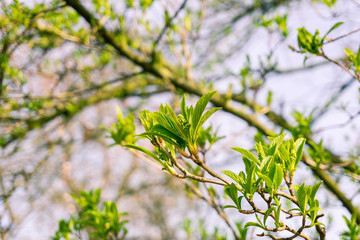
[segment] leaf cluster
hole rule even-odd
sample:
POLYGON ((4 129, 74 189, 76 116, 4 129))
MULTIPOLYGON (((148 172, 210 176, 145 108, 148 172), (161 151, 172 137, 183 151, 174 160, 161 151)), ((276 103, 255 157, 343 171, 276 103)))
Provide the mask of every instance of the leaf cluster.
POLYGON ((267 29, 271 32, 275 31, 275 30, 279 31, 282 37, 285 38, 288 36, 289 32, 289 30, 287 24, 287 14, 281 15, 277 14, 275 17, 271 18, 267 18, 263 15, 261 16, 259 26, 265 27, 267 29))
POLYGON ((294 111, 292 114, 292 115, 297 123, 297 126, 294 127, 291 132, 294 137, 297 138, 301 137, 305 137, 305 138, 309 136, 312 130, 311 129, 311 125, 313 121, 313 116, 312 112, 309 116, 305 116, 305 114, 298 111, 294 111))
POLYGON ((356 54, 351 50, 346 48, 344 50, 347 56, 349 61, 350 61, 351 65, 349 65, 349 69, 353 68, 353 71, 354 69, 356 75, 359 76, 360 72, 360 46, 356 54))
POLYGON ((106 131, 110 133, 110 137, 116 142, 112 145, 120 144, 121 145, 127 143, 131 144, 135 142, 135 128, 134 119, 133 115, 130 114, 124 118, 123 114, 120 108, 117 108, 117 116, 118 118, 116 123, 114 124, 109 128, 108 128, 104 126, 103 127, 106 131))
MULTIPOLYGON (((300 53, 308 53, 319 56, 323 56, 323 47, 324 43, 327 38, 328 35, 334 30, 343 24, 343 22, 338 22, 329 29, 325 35, 321 37, 320 35, 320 31, 317 29, 314 34, 310 33, 307 29, 303 27, 298 29, 298 36, 297 38, 298 42, 298 46, 300 50, 300 53)), ((306 56, 304 62, 304 64, 307 58, 306 56)))
POLYGON ((334 6, 335 5, 337 1, 335 0, 312 0, 312 2, 318 2, 324 4, 329 7, 329 8, 334 6))
POLYGON ((103 207, 99 208, 101 189, 96 190, 87 192, 81 191, 79 197, 72 195, 79 208, 77 216, 72 216, 69 221, 61 220, 59 223, 59 228, 52 239, 55 240, 65 239, 67 240, 76 239, 75 236, 85 230, 88 232, 91 239, 100 239, 104 240, 113 239, 124 239, 127 233, 125 225, 128 221, 119 219, 127 213, 122 212, 118 212, 116 204, 113 202, 108 201, 103 203, 103 207))
POLYGON ((349 219, 344 216, 345 217, 343 217, 345 221, 348 228, 348 230, 343 232, 341 235, 342 238, 340 239, 345 240, 353 240, 358 239, 358 238, 360 235, 360 225, 357 224, 356 219, 356 214, 352 214, 351 218, 349 219))
POLYGON ((295 141, 292 140, 284 141, 285 134, 272 138, 268 138, 271 140, 270 144, 264 145, 258 141, 255 146, 258 158, 248 150, 238 147, 231 148, 243 154, 243 161, 245 165, 245 170, 237 174, 229 170, 221 171, 236 182, 224 187, 225 194, 233 201, 235 205, 227 205, 223 208, 234 208, 243 213, 248 214, 255 213, 258 222, 251 222, 246 224, 247 227, 254 226, 261 228, 267 232, 269 229, 266 224, 267 218, 271 215, 277 230, 284 225, 280 220, 281 211, 291 216, 300 216, 295 212, 300 212, 304 219, 307 217, 312 223, 306 227, 310 227, 320 224, 315 221, 318 216, 318 211, 322 211, 319 207, 319 202, 315 197, 317 191, 322 182, 320 182, 312 186, 305 186, 305 184, 298 186, 292 184, 292 179, 302 156, 302 153, 305 142, 305 138, 300 138, 295 141), (298 207, 285 211, 283 209, 280 200, 284 196, 281 185, 287 186, 292 197, 287 196, 288 200, 290 200, 298 207), (258 209, 253 201, 256 192, 268 203, 268 209, 265 211, 258 209), (244 210, 241 203, 244 199, 252 206, 253 210, 244 210), (262 222, 256 213, 260 213, 264 216, 262 222), (264 197, 267 193, 270 197, 268 198, 264 197))
POLYGON ((161 105, 158 112, 150 112, 147 110, 140 111, 139 115, 142 123, 146 131, 139 136, 146 137, 153 143, 156 142, 155 138, 160 138, 174 146, 181 151, 188 150, 190 154, 197 155, 198 151, 197 145, 199 137, 199 131, 202 135, 200 141, 202 145, 205 139, 209 140, 213 143, 220 138, 215 136, 213 137, 205 136, 209 134, 211 129, 205 130, 201 130, 202 126, 210 116, 221 108, 213 108, 205 112, 205 109, 211 98, 215 93, 215 91, 208 93, 201 97, 194 107, 192 106, 186 106, 185 98, 182 99, 181 104, 181 114, 176 115, 173 109, 167 104, 165 106, 161 105))
MULTIPOLYGON (((199 190, 199 182, 206 182, 218 184, 224 186, 224 193, 233 201, 234 205, 227 205, 222 208, 235 208, 241 213, 255 215, 259 222, 248 222, 245 227, 254 226, 259 227, 266 231, 287 231, 298 234, 305 228, 310 228, 321 223, 317 221, 319 217, 319 201, 314 198, 321 182, 313 186, 293 185, 293 177, 300 161, 305 143, 305 138, 285 140, 285 133, 275 137, 269 137, 270 143, 263 140, 256 141, 255 148, 257 152, 256 156, 249 150, 239 147, 231 148, 243 155, 245 170, 235 173, 229 170, 221 171, 235 182, 230 183, 205 165, 198 155, 198 147, 203 148, 207 141, 211 145, 220 138, 211 134, 211 126, 206 129, 201 127, 208 118, 220 108, 213 108, 205 111, 207 105, 215 92, 209 92, 200 98, 195 107, 186 105, 184 97, 181 102, 181 113, 177 115, 169 105, 161 105, 158 112, 151 112, 147 110, 140 111, 139 116, 145 131, 137 136, 148 138, 156 148, 155 153, 134 144, 125 143, 123 146, 143 152, 161 164, 166 171, 179 178, 190 178, 192 186, 199 190), (281 216, 285 214, 289 217, 303 217, 302 226, 296 231, 281 221, 281 216), (266 203, 268 207, 264 210, 257 207, 254 198, 257 193, 266 203), (185 168, 180 164, 176 153, 180 153, 180 157, 190 158, 197 165, 195 169, 190 163, 185 161, 185 168), (282 198, 292 201, 295 208, 287 210, 282 207, 282 198), (266 221, 270 216, 276 228, 269 228, 266 221), (204 171, 222 181, 204 178, 204 171), (244 199, 250 205, 252 210, 243 209, 242 203, 244 199), (306 225, 306 219, 310 220, 310 224, 306 225), (261 222, 259 215, 264 215, 261 222), (178 174, 178 170, 183 174, 178 174)), ((122 145, 123 141, 116 138, 122 130, 115 127, 113 138, 122 145)), ((213 188, 207 188, 209 195, 213 198, 217 195, 213 188)), ((299 120, 305 121, 304 125, 308 126, 311 122, 301 118, 299 120)), ((119 127, 125 128, 124 123, 117 123, 119 127)), ((120 122, 125 120, 120 116, 120 122)))

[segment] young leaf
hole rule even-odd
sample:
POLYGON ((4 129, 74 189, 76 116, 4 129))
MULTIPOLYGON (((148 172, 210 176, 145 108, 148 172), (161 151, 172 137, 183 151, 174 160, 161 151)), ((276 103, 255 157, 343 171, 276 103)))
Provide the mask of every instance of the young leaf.
POLYGON ((266 228, 262 223, 258 215, 256 213, 255 216, 258 221, 260 225, 262 225, 262 228, 265 229, 266 229, 266 228))
POLYGON ((310 197, 311 200, 314 200, 315 198, 316 193, 318 190, 323 181, 321 181, 317 183, 312 187, 312 189, 310 197))
POLYGON ((244 189, 246 184, 245 178, 246 180, 246 176, 244 172, 242 170, 239 174, 239 183, 244 189))
POLYGON ((256 190, 257 189, 253 189, 253 185, 255 173, 255 165, 251 167, 247 175, 246 180, 246 186, 245 184, 246 188, 246 193, 250 195, 250 198, 252 198, 252 196, 256 190))
POLYGON ((255 145, 255 147, 257 151, 260 162, 261 161, 266 158, 265 152, 261 142, 256 142, 255 145))
POLYGON ((141 110, 143 111, 139 111, 139 117, 141 121, 141 122, 144 127, 146 131, 150 131, 154 124, 154 119, 152 115, 154 114, 147 110, 141 110))
POLYGON ((131 148, 142 152, 151 157, 158 162, 163 166, 166 167, 163 161, 160 160, 155 154, 148 150, 142 147, 136 145, 130 144, 126 144, 122 146, 126 147, 131 148))
POLYGON ((268 187, 271 189, 272 189, 273 183, 271 179, 266 175, 259 172, 257 172, 257 175, 263 179, 268 187))
POLYGON ((187 121, 189 121, 189 118, 187 109, 184 95, 181 102, 181 106, 182 114, 187 121))
POLYGON ((282 182, 284 174, 283 176, 283 170, 278 163, 277 165, 276 163, 276 169, 274 177, 274 190, 277 190, 280 186, 282 182))
POLYGON ((298 187, 297 192, 297 196, 298 204, 303 215, 307 214, 306 213, 306 208, 308 203, 309 197, 309 189, 310 191, 312 190, 308 188, 310 187, 309 186, 305 186, 305 183, 304 183, 298 187))
MULTIPOLYGON (((310 208, 306 211, 309 212, 315 212, 315 213, 319 211, 324 211, 322 209, 317 206, 315 206, 310 208)), ((316 214, 313 216, 316 217, 316 214)))
POLYGON ((290 159, 289 152, 289 142, 287 141, 280 145, 280 147, 278 149, 278 155, 280 158, 284 166, 285 163, 287 166, 290 159))
POLYGON ((270 146, 268 150, 268 155, 274 155, 277 151, 284 138, 286 134, 285 132, 284 134, 282 134, 272 139, 270 138, 271 141, 270 146))
POLYGON ((230 148, 240 153, 258 165, 260 165, 261 164, 259 160, 249 151, 243 148, 239 147, 232 147, 230 148))
POLYGON ((230 205, 226 205, 221 208, 223 209, 231 208, 240 209, 236 206, 230 205))
POLYGON ((261 163, 260 167, 260 171, 263 173, 268 172, 269 169, 268 168, 269 164, 270 166, 273 161, 273 157, 271 156, 267 156, 269 157, 264 158, 261 163))
POLYGON ((194 134, 198 134, 197 133, 199 129, 206 121, 209 117, 217 111, 223 108, 219 107, 215 107, 217 108, 213 108, 209 110, 202 116, 201 117, 199 122, 194 132, 194 134))
POLYGON ((231 199, 232 199, 236 206, 237 206, 240 210, 241 206, 239 202, 238 193, 238 189, 235 185, 235 184, 232 183, 230 186, 225 186, 224 189, 225 194, 229 196, 230 198, 231 199))
POLYGON ((281 205, 279 205, 277 209, 276 210, 275 212, 274 210, 275 216, 275 224, 278 229, 280 226, 280 217, 281 209, 281 205))
POLYGON ((253 222, 249 222, 245 224, 244 227, 247 228, 251 226, 262 228, 262 229, 267 230, 265 229, 264 228, 264 227, 258 223, 253 222))
POLYGON ((180 137, 182 136, 181 132, 171 118, 165 114, 161 112, 154 112, 153 114, 154 118, 158 123, 159 124, 174 134, 180 137))
POLYGON ((182 149, 183 149, 185 145, 184 145, 185 143, 180 142, 180 143, 175 141, 175 140, 169 137, 169 136, 159 132, 153 131, 148 131, 138 135, 136 136, 146 137, 150 137, 150 139, 154 137, 155 136, 157 136, 163 139, 167 142, 176 146, 182 149))
POLYGON ((297 167, 302 155, 303 148, 306 141, 306 139, 304 138, 299 138, 299 140, 298 138, 294 144, 294 149, 296 152, 296 156, 294 166, 294 171, 296 167, 297 167))
POLYGON ((196 129, 199 123, 201 117, 205 109, 211 98, 216 92, 217 91, 212 91, 202 96, 196 104, 194 111, 194 114, 192 120, 192 125, 193 129, 196 129))
POLYGON ((266 226, 266 221, 270 213, 274 210, 275 210, 275 207, 272 207, 268 209, 267 210, 264 215, 263 221, 263 225, 266 226))
POLYGON ((182 146, 186 144, 186 140, 182 138, 182 137, 171 132, 167 129, 161 125, 160 124, 156 124, 151 130, 151 132, 158 132, 162 134, 167 136, 168 138, 176 140, 177 144, 182 146))
POLYGON ((323 37, 321 43, 323 43, 327 36, 329 34, 334 30, 343 24, 345 22, 339 22, 335 24, 334 24, 323 37))
POLYGON ((224 171, 220 171, 232 179, 237 183, 238 183, 240 179, 239 180, 239 175, 238 175, 231 171, 226 170, 222 170, 224 171))

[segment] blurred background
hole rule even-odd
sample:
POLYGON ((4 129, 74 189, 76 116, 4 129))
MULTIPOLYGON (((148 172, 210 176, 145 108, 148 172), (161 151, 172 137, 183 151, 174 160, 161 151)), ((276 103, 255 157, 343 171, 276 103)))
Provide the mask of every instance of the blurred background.
MULTIPOLYGON (((232 239, 229 229, 216 212, 202 200, 187 192, 182 182, 169 176, 120 146, 109 147, 113 142, 102 126, 108 127, 116 122, 116 107, 120 107, 125 115, 134 113, 138 134, 143 131, 136 113, 143 108, 155 112, 162 102, 179 109, 181 97, 185 96, 189 104, 197 101, 203 90, 215 89, 229 100, 234 107, 275 133, 288 132, 289 137, 296 135, 285 126, 292 126, 335 155, 354 164, 353 176, 345 169, 328 167, 328 173, 354 205, 360 204, 357 169, 360 151, 359 82, 345 71, 323 58, 311 56, 304 65, 304 55, 290 50, 289 45, 297 48, 297 29, 303 27, 313 34, 318 28, 322 36, 337 22, 345 23, 329 34, 329 40, 346 34, 360 27, 360 2, 356 0, 320 1, 271 0, 185 1, 160 0, 120 1, 105 0, 61 1, 30 0, 26 1, 0 0, 0 78, 1 82, 0 117, 0 230, 2 239, 50 239, 57 229, 59 219, 66 219, 77 211, 69 193, 98 188, 102 188, 102 199, 116 202, 120 211, 128 212, 128 239, 188 239, 183 225, 190 224, 194 232, 192 239, 200 239, 199 228, 213 233, 215 228, 232 239), (270 117, 269 112, 277 113, 281 120, 270 117)), ((208 165, 217 171, 228 169, 236 172, 243 169, 241 157, 229 148, 235 146, 252 149, 256 138, 263 138, 264 129, 229 111, 219 111, 210 120, 212 128, 223 138, 206 153, 208 165)), ((338 197, 324 187, 318 192, 325 214, 323 221, 327 226, 328 239, 336 239, 346 226, 341 216, 351 216, 338 197)), ((360 35, 356 33, 323 46, 328 56, 346 64, 345 47, 357 52, 360 35)), ((302 164, 294 181, 298 184, 319 181, 307 165, 302 164)), ((233 221, 248 221, 250 217, 226 210, 233 221)), ((249 239, 258 239, 251 228, 248 233, 249 239)), ((140 141, 140 145, 151 148, 148 142, 140 141)))

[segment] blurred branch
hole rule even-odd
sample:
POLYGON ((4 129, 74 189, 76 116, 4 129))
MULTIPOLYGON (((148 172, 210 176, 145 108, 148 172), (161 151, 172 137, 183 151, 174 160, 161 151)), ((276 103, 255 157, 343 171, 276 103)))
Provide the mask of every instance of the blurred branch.
POLYGON ((323 66, 329 64, 329 62, 328 61, 324 61, 322 62, 316 63, 309 65, 308 65, 301 67, 286 69, 280 69, 276 68, 272 70, 269 71, 272 72, 279 74, 291 74, 296 73, 302 71, 311 70, 315 68, 323 66))
POLYGON ((332 39, 328 39, 327 42, 323 43, 326 44, 327 44, 338 40, 349 36, 360 31, 360 28, 357 29, 350 32, 340 36, 332 39))
POLYGON ((329 190, 340 200, 345 208, 351 213, 356 215, 357 217, 357 223, 360 224, 360 211, 358 207, 354 205, 350 199, 346 196, 340 188, 338 184, 323 170, 316 165, 316 163, 311 160, 305 153, 303 159, 306 164, 310 166, 314 166, 311 169, 318 177, 324 181, 324 183, 329 190))
POLYGON ((27 99, 32 100, 50 100, 68 98, 73 97, 77 97, 84 94, 88 93, 92 91, 97 90, 122 81, 128 80, 139 75, 144 74, 144 72, 140 72, 136 73, 133 73, 124 75, 99 84, 88 87, 87 88, 79 89, 72 91, 62 92, 64 93, 53 94, 49 96, 31 96, 27 95, 23 96, 19 96, 19 98, 27 99))
POLYGON ((312 125, 318 120, 328 111, 330 106, 336 102, 340 97, 351 85, 354 81, 356 79, 352 78, 350 80, 340 86, 339 90, 330 98, 320 111, 314 116, 312 121, 311 124, 312 125))
POLYGON ((175 13, 169 20, 165 22, 165 26, 162 29, 159 35, 156 39, 153 44, 153 51, 155 51, 158 44, 163 36, 166 32, 168 28, 170 28, 173 24, 174 19, 175 19, 184 7, 186 6, 187 0, 183 0, 182 4, 180 6, 175 13))
POLYGON ((115 98, 119 99, 123 99, 127 97, 133 96, 146 97, 162 92, 167 91, 167 89, 161 88, 151 91, 143 92, 139 91, 144 87, 148 86, 148 82, 141 81, 136 84, 128 84, 117 88, 104 91, 104 90, 96 92, 97 93, 86 98, 80 99, 72 98, 74 99, 67 99, 66 102, 62 102, 49 106, 52 113, 48 114, 43 113, 41 117, 35 118, 33 117, 25 119, 18 119, 10 117, 7 117, 3 115, 0 119, 4 120, 17 121, 23 121, 21 134, 11 137, 3 144, 3 148, 12 142, 23 137, 30 131, 43 126, 58 117, 70 118, 75 115, 88 106, 90 106, 106 100, 115 98))
POLYGON ((332 129, 341 128, 347 126, 349 123, 360 115, 360 111, 355 114, 351 115, 350 115, 348 120, 342 123, 333 125, 320 128, 313 131, 313 134, 316 134, 320 132, 332 129))
POLYGON ((323 51, 319 56, 323 57, 324 58, 330 62, 334 63, 335 64, 341 68, 345 71, 349 73, 352 77, 360 82, 360 76, 356 76, 358 75, 349 70, 349 68, 348 68, 339 62, 339 61, 332 59, 326 55, 325 54, 323 51))

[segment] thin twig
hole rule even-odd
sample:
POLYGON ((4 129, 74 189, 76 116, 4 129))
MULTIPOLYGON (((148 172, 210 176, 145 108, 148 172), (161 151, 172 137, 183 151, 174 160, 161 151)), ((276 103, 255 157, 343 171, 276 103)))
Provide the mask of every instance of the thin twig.
POLYGON ((350 116, 348 120, 342 123, 333 125, 320 128, 316 130, 313 130, 313 134, 316 134, 321 132, 324 131, 336 128, 342 128, 346 126, 353 120, 360 115, 360 111, 355 114, 350 116))
POLYGON ((340 36, 333 39, 329 39, 328 41, 324 43, 324 45, 338 40, 353 34, 360 31, 360 28, 359 28, 357 29, 356 29, 346 34, 340 36))
POLYGON ((171 155, 163 146, 155 136, 155 140, 157 145, 161 150, 172 162, 183 174, 183 175, 175 173, 170 173, 179 178, 188 178, 201 182, 207 182, 220 185, 227 185, 222 182, 216 180, 210 179, 207 178, 194 175, 187 171, 184 167, 179 164, 177 160, 171 156, 171 155))
POLYGON ((219 175, 205 164, 200 158, 197 154, 197 156, 191 155, 191 159, 198 165, 201 167, 206 171, 212 176, 221 180, 226 184, 223 185, 231 185, 231 183, 219 175))
POLYGON ((173 23, 173 20, 177 17, 180 12, 186 5, 187 0, 184 0, 180 7, 178 9, 175 13, 165 24, 165 25, 162 30, 160 34, 155 41, 153 45, 154 47, 153 51, 154 50, 169 27, 171 27, 173 23))
POLYGON ((359 76, 358 76, 352 72, 346 67, 339 62, 330 58, 326 55, 325 54, 324 52, 320 53, 319 56, 321 56, 330 62, 331 62, 337 65, 344 70, 349 73, 352 77, 356 79, 360 82, 360 80, 359 76))

